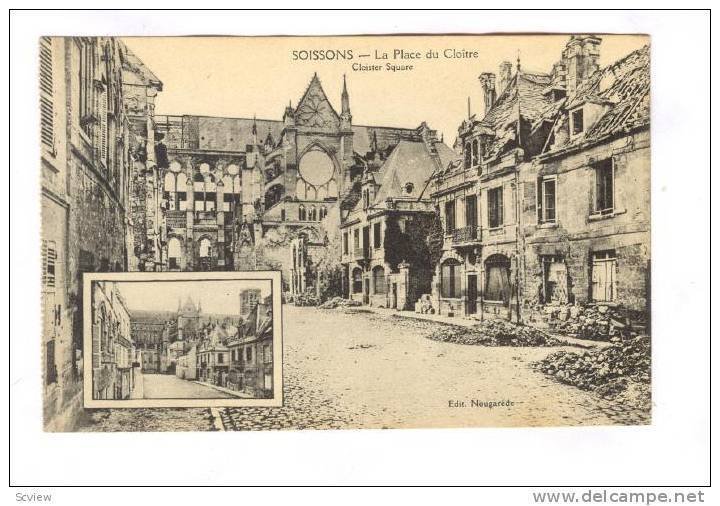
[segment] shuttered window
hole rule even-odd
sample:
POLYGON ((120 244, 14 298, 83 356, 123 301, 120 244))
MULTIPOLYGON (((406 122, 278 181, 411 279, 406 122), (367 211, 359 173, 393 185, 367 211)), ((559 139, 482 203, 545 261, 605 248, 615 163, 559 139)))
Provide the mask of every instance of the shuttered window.
POLYGON ((43 286, 47 288, 54 288, 56 279, 56 267, 57 253, 55 241, 43 240, 42 245, 42 250, 43 282, 43 286))
POLYGON ((40 84, 41 142, 52 149, 54 146, 54 117, 53 94, 53 71, 52 42, 50 37, 41 37, 39 50, 40 62, 39 76, 40 84))

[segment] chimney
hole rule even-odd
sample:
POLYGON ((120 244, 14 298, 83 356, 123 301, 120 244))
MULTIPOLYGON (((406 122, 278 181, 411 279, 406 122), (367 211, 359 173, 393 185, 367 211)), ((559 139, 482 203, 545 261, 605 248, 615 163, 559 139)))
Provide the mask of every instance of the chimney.
POLYGON ((479 79, 481 83, 484 95, 484 113, 487 114, 492 107, 496 99, 496 78, 495 74, 486 72, 480 75, 479 79))
POLYGON ((568 96, 574 95, 584 82, 598 70, 599 48, 601 42, 601 38, 591 35, 572 35, 565 48, 562 55, 567 74, 566 79, 568 96))
POLYGON ((512 64, 507 61, 503 61, 499 67, 499 87, 497 91, 498 98, 502 94, 509 84, 511 79, 512 69, 512 64))

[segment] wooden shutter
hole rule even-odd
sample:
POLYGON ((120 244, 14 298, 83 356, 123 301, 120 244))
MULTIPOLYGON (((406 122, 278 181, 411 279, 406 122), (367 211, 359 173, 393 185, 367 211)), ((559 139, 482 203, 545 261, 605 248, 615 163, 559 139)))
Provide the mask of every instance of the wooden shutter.
POLYGON ((43 286, 49 288, 55 288, 56 273, 56 266, 57 254, 55 241, 43 240, 42 245, 42 249, 41 256, 42 254, 43 277, 43 286))
POLYGON ((39 76, 40 84, 41 141, 45 145, 51 148, 54 148, 54 116, 53 93, 53 71, 52 42, 50 37, 41 37, 39 50, 40 62, 39 76))

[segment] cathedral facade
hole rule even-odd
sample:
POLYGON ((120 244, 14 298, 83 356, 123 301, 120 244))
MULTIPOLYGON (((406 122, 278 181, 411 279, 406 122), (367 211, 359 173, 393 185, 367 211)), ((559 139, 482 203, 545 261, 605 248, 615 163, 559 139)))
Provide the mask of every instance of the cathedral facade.
POLYGON ((339 113, 328 99, 316 73, 296 106, 286 105, 281 120, 187 116, 155 116, 156 191, 157 201, 146 199, 147 211, 154 219, 160 238, 153 260, 145 269, 173 271, 281 269, 287 290, 291 288, 292 242, 300 236, 315 244, 327 243, 328 226, 335 228, 359 199, 362 173, 380 166, 400 140, 417 137, 416 129, 361 126, 353 124, 347 83, 343 80, 339 113))

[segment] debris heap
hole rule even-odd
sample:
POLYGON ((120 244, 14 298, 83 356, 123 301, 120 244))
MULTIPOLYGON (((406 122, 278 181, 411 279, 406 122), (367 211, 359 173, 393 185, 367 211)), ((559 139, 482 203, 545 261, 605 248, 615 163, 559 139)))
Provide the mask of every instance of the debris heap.
POLYGON ((620 339, 635 337, 645 332, 647 324, 647 319, 645 313, 606 305, 548 305, 536 307, 534 312, 539 324, 554 331, 584 339, 608 341, 614 338, 620 339))
POLYGON ((361 302, 349 299, 344 299, 340 297, 334 297, 329 299, 319 306, 320 309, 332 309, 357 306, 361 306, 361 302))
POLYGON ((613 399, 627 390, 632 383, 649 387, 651 379, 651 365, 650 336, 644 335, 619 341, 605 348, 586 351, 582 353, 562 351, 558 351, 549 355, 544 359, 533 364, 535 369, 552 376, 560 382, 572 385, 584 390, 594 391, 606 399, 613 399))
POLYGON ((487 320, 471 327, 445 326, 430 334, 429 338, 438 341, 469 345, 502 346, 524 347, 529 346, 558 346, 562 344, 556 339, 539 329, 527 326, 517 325, 504 320, 487 320))

